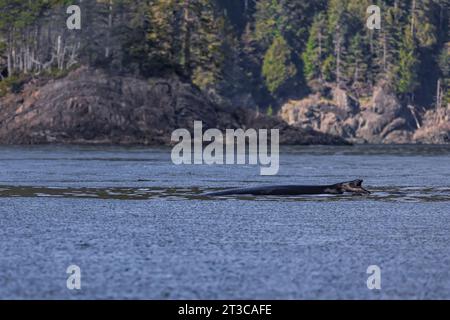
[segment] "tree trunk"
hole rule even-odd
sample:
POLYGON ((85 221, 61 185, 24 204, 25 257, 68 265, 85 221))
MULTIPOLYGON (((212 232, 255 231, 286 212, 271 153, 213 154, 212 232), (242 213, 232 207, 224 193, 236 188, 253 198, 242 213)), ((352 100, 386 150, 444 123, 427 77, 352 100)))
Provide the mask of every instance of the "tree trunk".
POLYGON ((436 103, 436 107, 439 108, 442 106, 442 101, 441 84, 441 79, 438 79, 437 84, 437 88, 436 103))
POLYGON ((184 15, 183 20, 184 18, 185 32, 183 50, 183 59, 185 71, 187 72, 188 76, 191 76, 191 31, 190 10, 190 0, 185 0, 184 11, 184 15))
MULTIPOLYGON (((319 47, 319 61, 322 61, 322 42, 322 38, 323 36, 321 31, 319 27, 318 37, 319 47)), ((323 79, 322 68, 319 68, 319 77, 320 83, 323 83, 323 79)))
POLYGON ((113 0, 110 0, 109 3, 108 23, 107 42, 107 44, 105 50, 105 58, 109 58, 111 47, 110 49, 111 41, 112 26, 113 20, 113 0))
POLYGON ((387 33, 383 32, 383 68, 385 73, 387 70, 387 45, 386 34, 387 33))
POLYGON ((7 53, 7 64, 8 76, 11 76, 12 72, 13 74, 12 59, 11 48, 12 46, 10 41, 9 41, 7 53))
POLYGON ((414 37, 415 25, 414 26, 415 22, 415 16, 416 4, 416 0, 413 0, 412 4, 411 19, 411 36, 414 37))
POLYGON ((341 63, 341 36, 339 33, 337 37, 336 47, 335 52, 336 50, 336 83, 338 87, 340 87, 341 77, 341 69, 340 71, 341 63))

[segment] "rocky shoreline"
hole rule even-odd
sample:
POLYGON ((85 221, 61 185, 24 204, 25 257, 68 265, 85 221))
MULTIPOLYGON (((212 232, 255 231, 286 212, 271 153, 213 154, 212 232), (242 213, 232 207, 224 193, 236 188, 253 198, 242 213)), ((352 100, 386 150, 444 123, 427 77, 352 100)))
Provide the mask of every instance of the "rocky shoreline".
POLYGON ((334 88, 331 99, 325 99, 319 95, 313 95, 305 99, 294 101, 290 101, 283 106, 279 113, 280 117, 291 125, 306 129, 310 129, 342 137, 354 143, 389 144, 413 144, 417 143, 428 144, 443 144, 450 143, 450 105, 437 109, 425 110, 409 105, 404 105, 388 90, 381 87, 376 87, 370 100, 362 103, 342 90, 334 88))
POLYGON ((220 106, 213 102, 198 88, 175 77, 143 79, 127 75, 111 75, 99 69, 80 67, 61 79, 36 78, 25 83, 19 93, 10 93, 0 99, 0 144, 67 144, 170 145, 171 134, 175 129, 184 128, 192 131, 194 120, 203 121, 204 129, 217 128, 221 130, 242 128, 267 129, 280 129, 280 143, 290 145, 309 145, 314 144, 337 145, 356 143, 390 143, 394 144, 423 143, 444 144, 450 141, 450 106, 434 110, 419 112, 411 106, 403 106, 395 96, 377 87, 370 102, 361 103, 342 90, 334 89, 331 100, 315 95, 296 101, 290 101, 283 106, 277 116, 268 116, 246 108, 220 106))
POLYGON ((0 144, 107 144, 130 145, 169 145, 172 131, 182 127, 193 131, 194 120, 203 121, 204 128, 232 129, 243 128, 267 129, 276 128, 280 130, 280 144, 349 144, 345 139, 318 131, 291 126, 281 119, 260 114, 248 109, 237 108, 227 109, 211 102, 198 88, 175 77, 168 79, 153 78, 148 80, 129 76, 110 75, 101 70, 81 67, 61 79, 44 80, 40 79, 31 80, 25 84, 20 93, 7 95, 0 99, 0 144))

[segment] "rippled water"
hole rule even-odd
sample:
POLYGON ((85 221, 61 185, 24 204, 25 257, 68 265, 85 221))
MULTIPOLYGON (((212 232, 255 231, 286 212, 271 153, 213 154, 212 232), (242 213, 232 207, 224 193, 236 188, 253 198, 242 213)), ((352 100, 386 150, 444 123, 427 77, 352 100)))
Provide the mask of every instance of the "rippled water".
POLYGON ((267 201, 364 201, 371 200, 399 202, 431 202, 450 201, 450 187, 379 187, 371 189, 371 195, 367 196, 350 195, 346 194, 342 195, 309 195, 287 196, 263 196, 241 195, 215 196, 214 197, 206 196, 205 193, 222 190, 224 188, 203 188, 199 187, 187 188, 160 188, 156 187, 142 188, 126 188, 122 187, 118 188, 111 187, 107 188, 79 188, 57 187, 15 186, 0 186, 0 197, 53 197, 76 198, 94 198, 108 200, 145 200, 154 199, 203 201, 230 200, 267 201))
POLYGON ((260 176, 257 166, 174 166, 170 160, 170 148, 45 147, 0 147, 0 298, 310 298, 450 298, 450 146, 406 146, 296 147, 282 148, 280 170, 278 176, 260 176), (343 195, 264 197, 245 196, 205 197, 203 193, 227 188, 279 184, 330 184, 358 178, 364 179, 364 185, 373 193, 368 196, 343 195), (73 292, 66 289, 66 268, 71 264, 80 265, 83 275, 82 290, 73 292), (366 268, 373 263, 382 269, 382 291, 369 291, 366 286, 366 268))

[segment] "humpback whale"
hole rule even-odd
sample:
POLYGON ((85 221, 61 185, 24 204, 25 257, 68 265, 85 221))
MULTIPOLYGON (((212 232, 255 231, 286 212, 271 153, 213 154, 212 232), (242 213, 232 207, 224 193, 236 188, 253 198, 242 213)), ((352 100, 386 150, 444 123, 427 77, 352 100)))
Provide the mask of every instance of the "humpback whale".
POLYGON ((370 194, 369 191, 362 187, 363 180, 354 180, 347 182, 343 182, 330 185, 318 185, 314 186, 302 185, 290 185, 268 186, 245 188, 231 189, 203 194, 206 196, 215 196, 238 195, 256 195, 254 196, 263 195, 309 195, 332 194, 341 194, 348 193, 361 195, 364 194, 370 194))

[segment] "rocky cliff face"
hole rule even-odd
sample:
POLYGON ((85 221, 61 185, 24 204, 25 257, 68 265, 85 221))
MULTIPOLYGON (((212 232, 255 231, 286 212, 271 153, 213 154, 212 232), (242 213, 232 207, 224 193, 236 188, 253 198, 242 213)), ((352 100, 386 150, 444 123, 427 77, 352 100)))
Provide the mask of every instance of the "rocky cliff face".
POLYGON ((450 104, 445 108, 441 108, 427 111, 423 117, 422 124, 418 130, 414 134, 413 139, 418 142, 425 143, 450 143, 450 104))
POLYGON ((239 109, 230 110, 219 107, 206 98, 197 88, 176 78, 144 80, 129 76, 114 76, 101 71, 82 67, 72 72, 64 78, 55 80, 35 80, 28 83, 19 94, 10 94, 0 100, 0 143, 5 144, 70 143, 95 144, 138 144, 151 145, 170 144, 172 130, 180 128, 192 129, 194 120, 201 120, 205 129, 210 128, 229 129, 242 128, 280 128, 280 142, 287 144, 345 144, 346 140, 322 132, 290 126, 282 120, 257 114, 249 110, 239 109))
POLYGON ((333 89, 333 99, 326 100, 317 95, 298 101, 290 101, 281 108, 280 117, 289 124, 298 126, 305 129, 310 129, 339 136, 356 143, 449 143, 450 127, 449 121, 450 107, 425 112, 420 112, 411 106, 405 106, 392 94, 378 86, 374 91, 371 100, 361 104, 341 89, 333 89))

